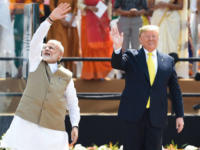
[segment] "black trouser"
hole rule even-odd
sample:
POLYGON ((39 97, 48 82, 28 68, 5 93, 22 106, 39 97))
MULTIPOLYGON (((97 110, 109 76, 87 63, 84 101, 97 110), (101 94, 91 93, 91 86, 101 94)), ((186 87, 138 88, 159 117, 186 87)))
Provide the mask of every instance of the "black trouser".
POLYGON ((149 117, 149 112, 150 111, 146 110, 142 118, 142 119, 137 122, 122 121, 122 134, 124 150, 162 150, 162 140, 163 128, 159 128, 155 127, 152 126, 149 117))

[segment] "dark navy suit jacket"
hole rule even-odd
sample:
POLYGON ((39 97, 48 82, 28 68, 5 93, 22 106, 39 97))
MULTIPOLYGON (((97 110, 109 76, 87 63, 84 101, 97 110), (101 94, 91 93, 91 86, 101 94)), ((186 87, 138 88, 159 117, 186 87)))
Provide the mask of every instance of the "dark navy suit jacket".
POLYGON ((119 105, 118 115, 120 119, 129 121, 136 122, 141 119, 145 111, 147 102, 150 95, 151 98, 150 103, 150 107, 149 112, 152 125, 156 127, 164 127, 166 123, 167 119, 168 106, 167 95, 167 89, 169 86, 169 91, 172 96, 172 102, 176 117, 183 117, 184 114, 183 111, 182 95, 178 82, 176 73, 174 69, 174 62, 173 58, 168 55, 161 54, 160 52, 157 52, 158 67, 155 79, 153 84, 151 87, 150 82, 149 75, 146 60, 145 52, 144 52, 143 48, 139 50, 130 50, 132 49, 127 50, 123 53, 117 54, 113 53, 111 62, 113 68, 123 70, 125 71, 125 87, 121 96, 120 107, 119 105))

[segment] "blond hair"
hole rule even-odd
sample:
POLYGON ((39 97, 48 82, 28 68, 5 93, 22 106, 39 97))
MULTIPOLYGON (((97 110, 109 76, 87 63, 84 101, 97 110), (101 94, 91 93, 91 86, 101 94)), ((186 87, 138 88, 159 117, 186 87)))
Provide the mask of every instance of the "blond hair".
POLYGON ((155 32, 159 33, 159 27, 155 25, 144 25, 146 26, 141 26, 143 27, 139 28, 139 35, 140 37, 142 33, 146 31, 157 31, 155 32))
POLYGON ((54 40, 49 40, 48 43, 52 43, 53 44, 57 47, 58 47, 59 50, 63 53, 64 53, 64 48, 60 41, 54 40))

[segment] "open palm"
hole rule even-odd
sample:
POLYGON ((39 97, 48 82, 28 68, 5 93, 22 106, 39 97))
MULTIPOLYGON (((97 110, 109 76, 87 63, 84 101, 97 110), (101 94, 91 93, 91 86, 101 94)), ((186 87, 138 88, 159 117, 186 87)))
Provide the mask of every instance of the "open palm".
POLYGON ((115 25, 111 27, 111 37, 113 41, 114 50, 115 49, 120 49, 122 47, 123 39, 123 33, 119 33, 117 26, 118 25, 115 25))
POLYGON ((71 9, 70 5, 67 3, 62 3, 58 5, 52 12, 49 17, 54 21, 57 20, 65 18, 67 13, 71 10, 71 9))

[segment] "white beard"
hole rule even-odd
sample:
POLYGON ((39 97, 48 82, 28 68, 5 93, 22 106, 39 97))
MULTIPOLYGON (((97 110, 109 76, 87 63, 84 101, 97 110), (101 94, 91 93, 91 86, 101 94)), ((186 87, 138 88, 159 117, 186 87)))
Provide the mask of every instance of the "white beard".
POLYGON ((43 55, 45 56, 42 56, 43 60, 47 62, 48 63, 55 63, 59 60, 58 59, 57 57, 47 56, 43 55))
POLYGON ((51 59, 51 58, 52 57, 43 55, 42 57, 44 61, 47 61, 51 59))

